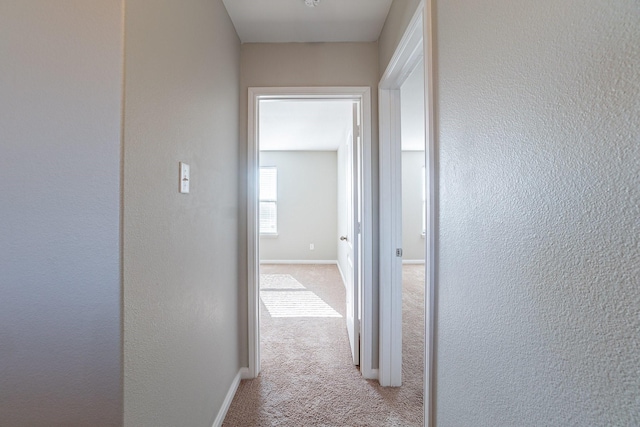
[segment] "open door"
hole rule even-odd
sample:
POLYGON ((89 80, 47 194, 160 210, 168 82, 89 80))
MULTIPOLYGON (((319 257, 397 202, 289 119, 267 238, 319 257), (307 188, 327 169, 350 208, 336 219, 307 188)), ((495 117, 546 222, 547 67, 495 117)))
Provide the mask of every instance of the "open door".
POLYGON ((352 137, 348 140, 347 157, 347 206, 348 220, 347 235, 339 238, 347 247, 347 270, 345 274, 346 282, 346 322, 352 356, 354 365, 360 365, 360 318, 359 313, 360 297, 359 293, 360 285, 359 269, 360 235, 360 220, 361 212, 359 188, 360 180, 359 150, 360 142, 359 105, 354 102, 353 107, 352 137))

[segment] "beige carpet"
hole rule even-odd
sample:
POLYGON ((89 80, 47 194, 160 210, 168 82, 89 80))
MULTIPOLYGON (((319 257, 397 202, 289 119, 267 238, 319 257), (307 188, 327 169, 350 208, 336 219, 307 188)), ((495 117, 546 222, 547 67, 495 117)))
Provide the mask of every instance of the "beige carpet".
POLYGON ((262 371, 258 379, 242 381, 234 398, 223 425, 227 427, 278 426, 423 426, 423 324, 424 266, 404 266, 403 303, 403 386, 398 388, 382 388, 377 382, 363 379, 357 367, 352 365, 345 323, 345 294, 339 271, 333 265, 262 265, 261 270, 261 349, 262 371), (301 315, 315 317, 286 317, 301 315), (300 311, 299 304, 307 304, 300 311))

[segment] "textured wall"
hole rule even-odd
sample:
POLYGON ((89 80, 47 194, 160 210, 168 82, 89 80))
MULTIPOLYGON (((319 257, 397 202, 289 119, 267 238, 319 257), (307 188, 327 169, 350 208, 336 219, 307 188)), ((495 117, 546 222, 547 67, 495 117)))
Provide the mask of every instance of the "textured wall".
POLYGON ((640 426, 640 3, 633 1, 567 1, 457 0, 437 2, 437 72, 440 174, 437 417, 438 426, 640 426))
MULTIPOLYGON (((241 46, 241 100, 240 127, 242 158, 246 160, 247 140, 247 105, 248 87, 307 86, 371 86, 372 120, 372 174, 374 211, 373 216, 373 230, 378 230, 378 218, 377 214, 378 194, 377 188, 378 176, 377 170, 378 160, 378 123, 377 119, 378 49, 377 43, 318 43, 258 44, 247 43, 241 46)), ((246 271, 246 190, 246 162, 242 162, 241 169, 240 204, 241 210, 239 242, 241 247, 241 270, 246 271)), ((373 272, 378 270, 378 246, 377 237, 373 236, 373 272)), ((374 326, 373 367, 377 369, 377 339, 377 322, 374 326)), ((241 330, 247 331, 246 316, 246 306, 242 306, 241 330)), ((247 346, 242 348, 242 358, 244 366, 248 365, 247 346)), ((372 286, 375 299, 378 292, 377 276, 374 275, 372 286)), ((241 298, 246 301, 246 274, 240 278, 243 282, 243 294, 241 298)), ((376 320, 378 303, 377 298, 374 302, 374 317, 376 320)), ((242 341, 246 343, 246 331, 245 336, 242 341)))
POLYGON ((124 172, 124 418, 126 426, 210 426, 239 367, 238 292, 238 142, 239 40, 220 0, 186 0, 178 2, 150 0, 128 0, 126 4, 126 52, 124 172), (191 167, 191 194, 178 194, 178 161, 187 162, 191 167))
POLYGON ((277 166, 278 176, 278 237, 260 237, 260 260, 336 260, 338 243, 337 226, 337 155, 335 151, 261 151, 260 156, 261 166, 277 166), (314 251, 309 249, 310 243, 314 243, 314 251))
POLYGON ((393 0, 392 4, 387 17, 378 41, 379 45, 379 73, 380 77, 383 75, 411 19, 415 13, 417 8, 421 0, 393 0))
POLYGON ((7 426, 116 426, 121 424, 122 407, 120 309, 120 170, 122 79, 122 6, 119 0, 97 2, 26 0, 0 2, 0 379, 0 425, 7 426))

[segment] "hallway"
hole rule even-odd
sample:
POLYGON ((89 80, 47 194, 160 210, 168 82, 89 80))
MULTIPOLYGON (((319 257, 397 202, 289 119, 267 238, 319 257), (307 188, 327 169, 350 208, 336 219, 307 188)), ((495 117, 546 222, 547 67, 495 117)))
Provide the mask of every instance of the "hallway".
POLYGON ((381 388, 376 381, 363 379, 357 368, 352 365, 345 325, 345 294, 339 271, 335 265, 262 265, 261 270, 261 331, 262 371, 258 379, 242 381, 225 419, 224 426, 422 426, 423 343, 422 336, 423 314, 414 301, 421 302, 423 297, 423 266, 405 266, 405 297, 403 301, 405 316, 403 336, 404 342, 404 385, 399 388, 381 388), (295 292, 313 293, 329 306, 314 302, 313 309, 307 309, 306 314, 313 317, 274 317, 287 315, 284 306, 291 307, 295 292), (279 306, 272 298, 265 298, 265 293, 288 293, 279 306))

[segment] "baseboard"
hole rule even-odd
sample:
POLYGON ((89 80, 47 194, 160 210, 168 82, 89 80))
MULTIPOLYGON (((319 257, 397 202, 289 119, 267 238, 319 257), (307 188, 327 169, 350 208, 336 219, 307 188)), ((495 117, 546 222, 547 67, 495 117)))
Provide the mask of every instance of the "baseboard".
POLYGON ((248 367, 244 367, 240 369, 240 373, 241 379, 253 379, 253 378, 250 374, 249 368, 248 367))
POLYGON ((362 374, 363 378, 373 380, 378 380, 379 378, 379 369, 371 369, 367 372, 363 371, 362 374))
POLYGON ((404 260, 403 259, 402 264, 412 265, 416 265, 425 264, 425 261, 423 260, 404 260))
POLYGON ((241 368, 236 375, 233 380, 221 407, 211 427, 221 427, 223 423, 232 401, 234 397, 240 382, 241 378, 245 376, 245 370, 248 375, 248 368, 241 368))
POLYGON ((330 264, 334 265, 337 264, 337 260, 260 260, 260 264, 330 264))

